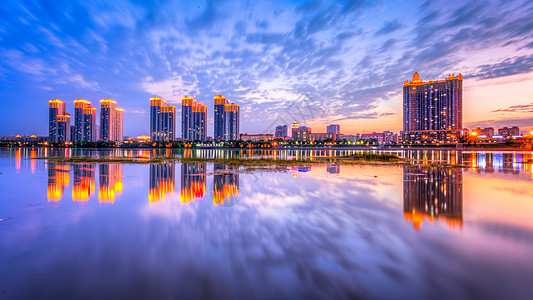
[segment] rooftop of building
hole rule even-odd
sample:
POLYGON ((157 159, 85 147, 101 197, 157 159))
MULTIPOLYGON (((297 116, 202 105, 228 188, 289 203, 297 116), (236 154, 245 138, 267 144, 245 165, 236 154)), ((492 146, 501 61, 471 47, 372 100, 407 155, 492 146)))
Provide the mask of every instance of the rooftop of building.
POLYGON ((404 83, 404 88, 405 86, 416 85, 422 85, 430 83, 438 83, 447 81, 452 80, 463 80, 462 75, 460 72, 456 77, 455 74, 449 74, 445 79, 441 80, 430 80, 426 82, 420 79, 420 75, 416 72, 415 72, 411 81, 407 80, 404 83))

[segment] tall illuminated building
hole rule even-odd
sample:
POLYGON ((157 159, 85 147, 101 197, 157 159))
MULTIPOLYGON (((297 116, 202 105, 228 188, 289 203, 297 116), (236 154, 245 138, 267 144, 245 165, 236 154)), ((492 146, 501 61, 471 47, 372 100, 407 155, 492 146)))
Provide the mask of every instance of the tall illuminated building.
POLYGON ((57 141, 63 142, 70 141, 71 139, 71 127, 70 123, 71 118, 70 114, 66 113, 62 115, 57 115, 57 141))
POLYGON ((214 140, 217 141, 223 141, 224 139, 225 126, 224 119, 224 108, 226 104, 229 104, 229 100, 227 100, 224 96, 220 95, 218 95, 214 97, 214 140))
POLYGON ((85 108, 90 108, 92 104, 88 101, 84 99, 79 99, 74 101, 75 106, 74 123, 74 137, 73 141, 77 142, 84 141, 84 116, 83 112, 85 108))
POLYGON ((49 141, 54 142, 58 141, 58 137, 57 116, 60 115, 64 115, 65 113, 65 102, 62 101, 57 99, 54 99, 49 101, 49 141))
POLYGON ((124 110, 121 108, 117 108, 116 107, 114 123, 115 121, 114 132, 114 140, 118 142, 123 142, 123 116, 124 110))
POLYGON ((100 123, 100 139, 104 141, 123 142, 123 109, 119 108, 116 108, 116 101, 108 99, 101 100, 100 123))
POLYGON ((201 141, 206 140, 206 132, 207 110, 207 106, 202 103, 196 102, 192 97, 185 96, 182 100, 182 140, 194 141, 199 140, 201 141))
POLYGON ((240 139, 240 107, 238 104, 234 104, 230 103, 230 104, 225 105, 224 110, 225 108, 225 114, 224 118, 225 126, 225 140, 227 141, 240 139))
POLYGON ((151 141, 160 142, 165 142, 172 141, 175 139, 176 129, 175 131, 176 115, 176 106, 166 105, 166 101, 160 98, 156 97, 152 97, 150 100, 150 135, 151 141))
POLYGON ((227 99, 223 95, 218 95, 214 97, 214 139, 217 141, 223 141, 236 140, 240 139, 240 106, 237 104, 233 104, 227 99))
POLYGON ((408 142, 433 141, 454 141, 458 139, 461 133, 462 125, 462 75, 449 75, 446 79, 436 81, 430 80, 426 82, 422 81, 418 73, 414 73, 412 81, 405 81, 403 88, 403 140, 408 142))
POLYGON ((82 122, 83 128, 82 133, 83 131, 82 141, 87 142, 93 142, 97 140, 97 136, 96 113, 96 108, 90 107, 86 108, 83 108, 82 113, 82 122))
POLYGON ((156 97, 152 97, 150 100, 150 135, 151 141, 157 142, 161 140, 161 126, 162 128, 161 119, 161 107, 166 105, 166 101, 160 98, 156 97))

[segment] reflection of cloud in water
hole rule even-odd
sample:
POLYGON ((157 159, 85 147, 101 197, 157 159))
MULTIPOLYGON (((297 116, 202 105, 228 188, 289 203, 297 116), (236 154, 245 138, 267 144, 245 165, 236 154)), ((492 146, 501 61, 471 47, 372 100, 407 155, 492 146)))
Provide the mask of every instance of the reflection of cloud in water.
MULTIPOLYGON (((125 192, 129 199, 114 206, 98 206, 93 211, 90 204, 83 207, 84 217, 72 218, 73 208, 63 206, 61 223, 47 212, 42 215, 44 224, 61 224, 61 232, 48 231, 45 247, 12 262, 9 269, 16 273, 9 278, 32 278, 31 290, 27 288, 27 280, 5 280, 12 291, 18 291, 26 298, 53 298, 82 295, 87 298, 116 298, 118 293, 125 298, 312 298, 396 298, 398 294, 404 297, 429 298, 437 294, 447 298, 517 298, 529 289, 518 278, 531 278, 533 274, 532 262, 515 245, 518 239, 522 250, 531 248, 528 230, 508 233, 509 228, 499 227, 470 226, 460 232, 448 230, 447 226, 427 226, 417 232, 402 218, 404 195, 403 170, 399 168, 342 166, 340 174, 331 176, 325 167, 314 166, 311 171, 294 179, 291 173, 240 173, 238 177, 239 203, 224 209, 214 205, 209 193, 203 194, 204 201, 192 201, 182 206, 180 193, 167 193, 165 202, 152 206, 145 200, 148 187, 146 166, 133 165, 124 170, 126 174, 137 169, 139 185, 129 184, 125 192), (31 264, 31 270, 45 270, 46 276, 26 276, 31 264), (494 281, 499 283, 498 290, 494 291, 485 288, 494 281), (84 278, 70 285, 71 278, 84 278), (495 247, 495 241, 506 247, 495 247)), ((438 200, 443 190, 447 195, 454 184, 448 175, 426 174, 417 177, 428 179, 446 179, 446 188, 442 185, 421 187, 437 195, 437 215, 445 216, 439 205, 444 202, 448 208, 454 204, 438 200)), ((201 167, 194 167, 187 180, 214 188, 214 176, 205 176, 201 167)))

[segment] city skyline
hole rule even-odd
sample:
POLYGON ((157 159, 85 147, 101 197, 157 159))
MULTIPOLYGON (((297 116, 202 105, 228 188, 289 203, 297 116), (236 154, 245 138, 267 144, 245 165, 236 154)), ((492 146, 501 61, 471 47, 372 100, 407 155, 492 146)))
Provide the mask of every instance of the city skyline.
MULTIPOLYGON (((154 95, 167 100, 170 105, 178 105, 184 95, 190 95, 210 106, 213 95, 222 94, 242 105, 241 132, 257 133, 274 131, 270 125, 291 124, 294 109, 309 104, 314 108, 313 114, 298 114, 298 123, 324 131, 327 124, 340 124, 346 134, 402 129, 401 84, 416 71, 427 80, 462 73, 464 78, 464 128, 517 126, 528 130, 533 124, 530 114, 533 101, 532 38, 528 33, 533 21, 527 16, 533 5, 526 1, 470 3, 451 2, 453 9, 445 9, 441 2, 401 2, 389 1, 380 3, 315 1, 303 3, 203 3, 179 5, 171 1, 149 5, 115 2, 104 6, 83 2, 59 3, 51 7, 43 3, 9 3, 0 9, 3 20, 0 24, 0 56, 2 71, 0 90, 6 99, 0 106, 8 115, 0 121, 0 135, 46 135, 46 117, 41 114, 46 100, 57 98, 67 102, 67 111, 72 111, 72 101, 81 98, 93 100, 109 97, 121 102, 125 110, 124 135, 131 136, 145 135, 150 113, 144 103, 154 95)), ((214 111, 207 110, 207 123, 213 123, 214 111)), ((213 137, 213 128, 208 128, 207 135, 213 137)))
MULTIPOLYGON (((116 108, 116 101, 109 99, 101 100, 100 120, 102 124, 109 123, 101 127, 96 122, 96 110, 88 100, 80 99, 74 101, 75 110, 74 125, 70 124, 71 115, 66 113, 65 102, 58 99, 49 100, 49 131, 48 140, 55 142, 83 142, 110 141, 124 142, 124 137, 144 140, 148 138, 153 142, 170 142, 178 140, 195 141, 231 141, 243 139, 248 141, 271 140, 275 138, 288 138, 288 125, 275 126, 274 134, 269 133, 251 134, 240 132, 240 105, 233 103, 221 95, 215 95, 214 100, 214 109, 215 119, 213 125, 215 137, 205 135, 210 124, 206 124, 207 105, 188 96, 182 98, 181 113, 182 117, 181 136, 176 136, 176 106, 167 105, 166 100, 156 97, 150 98, 150 115, 149 136, 129 137, 123 135, 123 108, 116 108), (100 127, 100 137, 96 134, 100 127)), ((341 133, 339 124, 330 124, 326 126, 327 133, 312 133, 312 128, 293 121, 291 139, 299 141, 348 140, 354 142, 374 138, 380 144, 397 143, 399 135, 404 142, 457 142, 460 137, 467 135, 500 139, 511 137, 521 137, 520 128, 516 126, 499 128, 496 135, 493 127, 467 129, 462 126, 462 80, 462 74, 449 74, 445 79, 424 81, 416 71, 411 80, 405 80, 403 87, 403 130, 397 134, 389 130, 380 132, 349 134, 341 133)), ((525 132, 526 136, 533 135, 533 131, 525 132)))

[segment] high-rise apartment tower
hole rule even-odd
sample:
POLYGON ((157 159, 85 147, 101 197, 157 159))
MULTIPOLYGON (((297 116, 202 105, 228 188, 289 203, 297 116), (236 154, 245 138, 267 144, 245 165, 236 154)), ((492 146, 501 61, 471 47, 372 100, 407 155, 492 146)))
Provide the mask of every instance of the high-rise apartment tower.
POLYGON ((185 96, 182 100, 182 140, 194 141, 201 140, 201 141, 206 140, 206 133, 207 111, 207 106, 202 103, 197 103, 195 99, 185 96))

